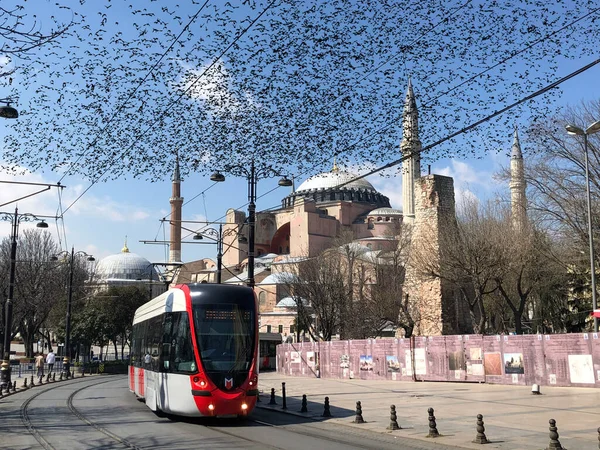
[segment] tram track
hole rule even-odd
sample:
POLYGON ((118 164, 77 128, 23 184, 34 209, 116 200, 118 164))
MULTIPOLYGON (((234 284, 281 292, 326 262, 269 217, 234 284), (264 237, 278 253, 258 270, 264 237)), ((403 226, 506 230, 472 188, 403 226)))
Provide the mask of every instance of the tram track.
MULTIPOLYGON (((73 404, 73 400, 76 395, 82 391, 91 387, 95 387, 102 384, 111 382, 115 380, 111 379, 87 385, 80 388, 71 393, 67 400, 67 405, 71 413, 83 422, 92 427, 107 437, 129 449, 136 450, 143 450, 125 439, 120 437, 91 421, 76 408, 73 404)), ((41 446, 46 450, 60 450, 52 445, 34 425, 31 420, 29 413, 30 404, 39 397, 51 390, 54 386, 48 388, 35 394, 29 398, 21 405, 20 412, 20 416, 23 424, 41 446)), ((79 383, 88 380, 81 380, 74 383, 79 383)))

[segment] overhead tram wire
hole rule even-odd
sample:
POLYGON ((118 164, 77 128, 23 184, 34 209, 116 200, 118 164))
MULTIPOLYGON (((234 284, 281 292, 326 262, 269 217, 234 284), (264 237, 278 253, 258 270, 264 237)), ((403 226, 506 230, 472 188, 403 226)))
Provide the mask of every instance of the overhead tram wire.
POLYGON ((94 147, 102 136, 106 135, 106 130, 116 117, 123 109, 145 82, 149 76, 153 74, 158 65, 179 40, 184 33, 196 19, 208 3, 211 0, 206 0, 205 2, 190 20, 175 39, 150 69, 125 100, 111 116, 100 132, 96 136, 94 140, 82 153, 75 161, 71 163, 59 181, 60 182, 68 175, 74 166, 84 156, 94 147))
POLYGON ((423 147, 420 151, 411 153, 371 171, 353 178, 334 187, 342 187, 353 182, 364 178, 386 169, 397 165, 408 159, 431 149, 468 131, 475 128, 480 125, 527 101, 545 93, 566 81, 584 72, 594 66, 600 63, 600 58, 583 67, 529 95, 489 115, 484 118, 469 125, 451 134, 428 145, 423 147))
MULTIPOLYGON (((423 106, 428 106, 428 104, 452 92, 466 84, 485 74, 495 68, 505 63, 535 46, 547 40, 551 37, 561 32, 579 22, 600 11, 600 8, 596 8, 556 30, 533 42, 522 49, 501 60, 495 64, 474 75, 446 91, 434 97, 425 100, 423 106)), ((391 125, 383 127, 361 139, 342 150, 335 152, 335 156, 341 156, 346 150, 354 147, 366 139, 377 136, 380 132, 388 129, 391 125)), ((321 162, 310 166, 313 169, 327 162, 328 158, 321 162)), ((342 96, 338 96, 326 105, 329 106, 342 96)), ((431 31, 441 23, 439 23, 427 31, 431 31)), ((465 6, 468 2, 459 7, 459 9, 465 6)), ((379 65, 377 69, 378 70, 384 65, 379 65)), ((393 57, 386 61, 386 63, 393 59, 393 57)), ((417 38, 413 43, 419 42, 417 38)), ((368 76, 375 72, 374 69, 368 76)), ((367 78, 363 77, 361 81, 367 78)), ((425 33, 420 37, 424 37, 425 33)), ((399 115, 396 120, 401 117, 399 115)))
POLYGON ((277 0, 272 0, 267 6, 233 41, 226 49, 222 51, 218 57, 214 59, 212 63, 191 83, 188 88, 182 91, 174 100, 170 101, 162 112, 151 124, 147 126, 143 132, 135 136, 135 140, 124 150, 114 157, 112 162, 108 164, 108 166, 96 179, 92 181, 90 185, 66 208, 65 213, 86 193, 111 170, 113 166, 117 161, 121 161, 133 148, 139 140, 142 137, 150 131, 159 122, 163 119, 163 117, 173 104, 177 103, 187 92, 191 90, 200 79, 221 59, 224 54, 236 44, 239 40, 264 14, 277 0))

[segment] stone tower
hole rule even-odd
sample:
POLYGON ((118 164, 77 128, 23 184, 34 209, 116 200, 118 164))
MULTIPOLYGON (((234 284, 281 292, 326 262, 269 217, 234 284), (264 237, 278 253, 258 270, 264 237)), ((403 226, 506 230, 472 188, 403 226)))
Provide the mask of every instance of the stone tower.
POLYGON ((409 78, 405 100, 403 114, 403 134, 400 148, 402 156, 407 158, 402 162, 402 182, 403 204, 403 223, 412 224, 415 219, 415 181, 420 178, 420 159, 421 143, 419 139, 418 126, 418 114, 415 96, 413 90, 411 81, 409 78))
POLYGON ((169 201, 171 205, 170 236, 169 263, 181 262, 181 229, 182 211, 183 197, 181 197, 181 180, 178 156, 177 153, 172 180, 172 195, 169 201))
POLYGON ((412 228, 411 251, 414 255, 412 262, 407 265, 404 294, 413 302, 415 314, 418 318, 415 329, 417 335, 439 335, 473 333, 467 302, 460 295, 459 289, 451 282, 445 272, 448 270, 447 252, 442 251, 445 245, 451 245, 457 238, 458 234, 455 205, 453 178, 434 174, 421 177, 415 184, 415 220, 412 228), (440 276, 429 275, 431 271, 440 276))
POLYGON ((527 220, 526 182, 525 179, 523 158, 516 126, 514 132, 514 137, 511 154, 510 167, 510 183, 512 220, 513 226, 516 230, 522 230, 526 226, 527 220))

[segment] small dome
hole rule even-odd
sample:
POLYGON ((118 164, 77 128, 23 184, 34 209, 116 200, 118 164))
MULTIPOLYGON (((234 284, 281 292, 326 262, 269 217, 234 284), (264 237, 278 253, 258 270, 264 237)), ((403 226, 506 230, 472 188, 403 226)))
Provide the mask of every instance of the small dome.
POLYGON ((373 192, 377 192, 373 186, 365 178, 352 181, 358 175, 345 171, 334 169, 333 171, 319 174, 308 179, 301 184, 296 191, 297 192, 322 189, 331 189, 348 182, 350 182, 342 187, 345 189, 359 189, 373 192))
POLYGON ((271 274, 264 279, 258 284, 263 285, 268 285, 283 284, 295 282, 294 281, 296 277, 293 273, 287 272, 276 272, 271 274))
POLYGON ((402 216, 403 212, 400 210, 392 208, 384 207, 380 208, 377 208, 371 211, 366 215, 370 216, 402 216))
MULTIPOLYGON (((276 305, 276 307, 281 308, 296 308, 297 306, 297 300, 292 297, 288 296, 280 300, 276 305)), ((301 298, 299 299, 302 304, 306 306, 308 304, 306 300, 307 299, 301 298)))
POLYGON ((129 251, 126 246, 120 253, 106 257, 99 261, 96 267, 95 273, 100 281, 112 280, 116 279, 123 280, 157 279, 156 271, 150 262, 145 258, 129 251))

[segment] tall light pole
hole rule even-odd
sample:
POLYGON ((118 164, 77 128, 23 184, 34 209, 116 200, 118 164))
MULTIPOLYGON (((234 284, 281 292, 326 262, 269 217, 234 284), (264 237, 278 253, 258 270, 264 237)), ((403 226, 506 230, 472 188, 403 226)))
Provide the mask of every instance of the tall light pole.
POLYGON ((12 323, 12 313, 16 266, 16 258, 19 223, 29 221, 38 221, 36 226, 40 228, 47 228, 48 224, 43 220, 31 214, 18 214, 18 208, 15 208, 15 214, 0 212, 0 220, 11 221, 12 225, 10 255, 9 284, 8 295, 5 306, 5 315, 3 353, 3 361, 0 367, 0 386, 4 386, 11 382, 10 351, 12 323))
MULTIPOLYGON (((585 173, 586 179, 588 230, 591 278, 592 300, 594 313, 595 315, 597 308, 596 277, 595 276, 595 259, 592 224, 591 199, 589 175, 588 146, 588 136, 597 132, 600 131, 600 120, 592 124, 584 131, 583 129, 573 125, 566 125, 567 134, 584 136, 585 173)), ((598 318, 594 315, 594 331, 597 332, 599 327, 598 318)))
POLYGON ((63 360, 63 376, 69 379, 70 373, 71 349, 70 344, 71 318, 72 293, 73 289, 74 265, 75 256, 86 256, 88 261, 95 261, 94 257, 82 251, 75 252, 73 246, 70 254, 67 252, 62 252, 58 255, 52 257, 51 259, 57 261, 59 256, 69 257, 69 274, 68 287, 67 306, 65 332, 65 350, 63 360))
MULTIPOLYGON (((229 229, 223 232, 223 224, 219 224, 218 230, 213 228, 204 228, 196 232, 193 238, 195 240, 202 240, 204 236, 206 236, 215 241, 217 245, 217 272, 216 283, 221 285, 222 279, 222 267, 223 245, 224 237, 230 236, 239 233, 234 229, 229 229)), ((243 243, 245 238, 239 235, 238 239, 243 243)))
MULTIPOLYGON (((256 200, 256 193, 257 183, 259 178, 265 178, 271 176, 280 176, 274 169, 267 167, 258 171, 255 168, 254 160, 251 160, 250 171, 244 166, 227 166, 226 169, 230 172, 232 169, 240 171, 245 174, 248 182, 248 224, 249 228, 248 235, 248 276, 247 285, 253 289, 255 285, 254 272, 255 244, 256 200)), ((211 175, 210 180, 216 182, 221 182, 225 181, 224 175, 217 171, 211 175)), ((284 175, 278 182, 279 186, 287 187, 292 186, 292 182, 284 175)))

